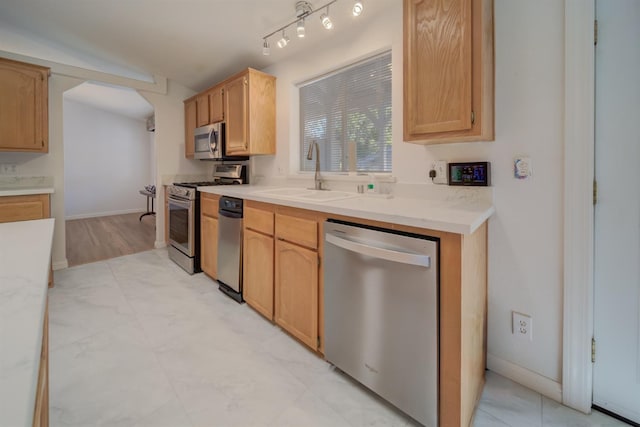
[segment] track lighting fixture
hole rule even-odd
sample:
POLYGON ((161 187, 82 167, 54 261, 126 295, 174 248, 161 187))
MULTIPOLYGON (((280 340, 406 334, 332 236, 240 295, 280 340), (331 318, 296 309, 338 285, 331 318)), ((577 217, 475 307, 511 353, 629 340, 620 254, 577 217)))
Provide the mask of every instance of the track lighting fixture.
POLYGON ((326 12, 322 14, 320 18, 321 22, 325 29, 329 30, 333 28, 333 23, 329 16, 329 8, 327 5, 326 12))
POLYGON ((353 16, 358 17, 362 13, 363 9, 363 5, 361 1, 356 1, 353 6, 352 11, 353 16))
MULTIPOLYGON (((306 27, 305 29, 306 18, 319 11, 323 11, 320 17, 320 21, 323 27, 328 30, 332 29, 334 24, 329 14, 329 7, 339 0, 332 0, 315 9, 313 7, 309 1, 303 0, 298 0, 295 5, 296 13, 296 18, 287 24, 268 34, 263 37, 263 54, 268 56, 270 52, 268 39, 281 31, 283 36, 277 42, 278 47, 283 48, 287 46, 290 40, 285 34, 285 30, 291 26, 296 25, 296 34, 298 38, 304 38, 306 34, 306 27)), ((353 3, 352 13, 355 17, 360 16, 364 8, 363 1, 358 0, 353 3)))

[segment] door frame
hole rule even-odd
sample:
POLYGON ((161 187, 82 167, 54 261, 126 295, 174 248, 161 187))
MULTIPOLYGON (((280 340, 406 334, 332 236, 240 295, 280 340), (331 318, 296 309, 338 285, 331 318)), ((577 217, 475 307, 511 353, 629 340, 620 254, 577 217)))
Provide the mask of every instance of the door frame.
POLYGON ((591 343, 594 327, 593 307, 594 293, 594 218, 593 197, 595 133, 595 53, 594 40, 595 0, 565 0, 565 77, 564 182, 564 270, 562 403, 587 414, 591 411, 593 387, 593 368, 591 360, 591 343))

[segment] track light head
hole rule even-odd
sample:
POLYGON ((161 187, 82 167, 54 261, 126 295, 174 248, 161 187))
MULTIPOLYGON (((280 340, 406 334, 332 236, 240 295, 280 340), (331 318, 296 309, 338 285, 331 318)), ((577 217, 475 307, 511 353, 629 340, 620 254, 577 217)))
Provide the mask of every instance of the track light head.
POLYGON ((263 48, 263 55, 269 55, 270 53, 270 46, 268 41, 266 40, 268 39, 264 39, 263 48))
POLYGON ((297 34, 297 36, 300 38, 304 38, 305 36, 305 24, 304 19, 302 19, 297 22, 296 30, 297 34))
POLYGON ((287 37, 283 29, 282 36, 282 37, 277 43, 277 44, 279 48, 283 48, 287 46, 290 40, 288 36, 287 37))
POLYGON ((353 16, 357 17, 360 16, 363 10, 363 5, 361 1, 356 1, 353 6, 352 12, 353 16))
POLYGON ((321 22, 325 29, 329 30, 333 28, 333 23, 329 16, 329 8, 327 5, 326 12, 322 14, 320 18, 321 22))

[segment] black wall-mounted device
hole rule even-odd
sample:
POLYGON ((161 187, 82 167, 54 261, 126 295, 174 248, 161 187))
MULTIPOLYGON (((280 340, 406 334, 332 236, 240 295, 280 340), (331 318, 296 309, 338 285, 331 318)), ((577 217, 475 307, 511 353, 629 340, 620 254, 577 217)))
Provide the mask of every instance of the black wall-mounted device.
POLYGON ((448 163, 449 185, 458 186, 490 186, 490 162, 463 162, 459 163, 448 163))

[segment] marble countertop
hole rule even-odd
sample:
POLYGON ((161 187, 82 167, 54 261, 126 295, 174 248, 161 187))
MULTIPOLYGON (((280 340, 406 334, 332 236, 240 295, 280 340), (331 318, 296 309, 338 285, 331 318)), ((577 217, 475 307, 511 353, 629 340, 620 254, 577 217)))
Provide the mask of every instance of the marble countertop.
POLYGON ((53 187, 27 186, 24 187, 18 187, 12 188, 0 187, 0 196, 18 196, 23 195, 46 194, 51 194, 55 192, 53 187))
POLYGON ((0 196, 15 196, 41 194, 50 194, 54 193, 53 177, 32 177, 10 176, 6 177, 0 177, 0 196))
POLYGON ((354 192, 354 197, 338 200, 322 202, 312 202, 289 199, 282 197, 269 195, 266 191, 278 188, 259 185, 243 185, 239 186, 218 186, 198 187, 199 191, 257 201, 323 212, 330 214, 342 215, 397 224, 461 234, 471 234, 489 218, 495 211, 491 202, 487 200, 461 196, 459 192, 452 192, 452 197, 435 200, 422 198, 404 197, 385 198, 378 195, 358 194, 354 192))
POLYGON ((0 426, 32 426, 38 378, 43 329, 54 224, 54 218, 41 220, 0 223, 0 426))

